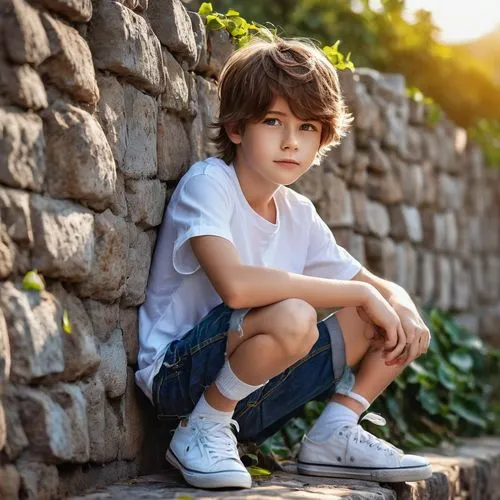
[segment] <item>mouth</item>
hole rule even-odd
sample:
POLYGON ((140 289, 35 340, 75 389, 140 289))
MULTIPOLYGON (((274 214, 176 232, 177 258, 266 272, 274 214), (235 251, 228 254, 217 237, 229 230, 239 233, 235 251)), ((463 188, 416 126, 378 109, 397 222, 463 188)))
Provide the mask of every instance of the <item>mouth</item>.
POLYGON ((281 160, 276 160, 275 163, 282 167, 287 168, 293 168, 300 165, 300 163, 294 160, 288 159, 285 159, 281 160))

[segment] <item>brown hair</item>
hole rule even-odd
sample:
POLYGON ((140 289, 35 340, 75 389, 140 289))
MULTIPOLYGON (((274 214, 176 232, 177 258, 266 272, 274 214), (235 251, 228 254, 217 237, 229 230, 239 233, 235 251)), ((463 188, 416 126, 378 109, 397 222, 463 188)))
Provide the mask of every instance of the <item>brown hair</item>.
POLYGON ((228 137, 224 125, 230 122, 236 122, 238 129, 243 133, 246 122, 262 120, 276 96, 281 96, 286 100, 295 116, 302 120, 318 120, 322 125, 321 144, 318 155, 323 155, 344 136, 352 118, 345 106, 340 89, 336 70, 323 53, 308 40, 287 40, 276 37, 272 42, 256 38, 247 46, 236 51, 229 57, 221 72, 218 89, 220 102, 219 118, 210 126, 220 128, 214 140, 219 156, 227 163, 233 162, 236 155, 236 146, 228 137))

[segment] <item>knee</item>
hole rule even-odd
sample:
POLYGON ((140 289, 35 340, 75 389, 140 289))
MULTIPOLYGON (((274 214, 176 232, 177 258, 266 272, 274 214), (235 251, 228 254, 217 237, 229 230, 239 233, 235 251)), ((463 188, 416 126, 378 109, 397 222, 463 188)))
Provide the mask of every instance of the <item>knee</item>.
POLYGON ((317 326, 317 314, 315 309, 308 303, 300 299, 288 299, 277 304, 276 321, 270 333, 278 339, 287 357, 294 360, 300 359, 306 356, 318 339, 319 334, 317 326))

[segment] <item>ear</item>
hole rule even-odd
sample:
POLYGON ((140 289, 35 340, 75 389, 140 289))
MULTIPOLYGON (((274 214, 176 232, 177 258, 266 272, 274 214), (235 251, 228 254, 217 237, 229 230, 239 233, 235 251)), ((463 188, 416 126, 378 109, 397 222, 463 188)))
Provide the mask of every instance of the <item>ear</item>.
POLYGON ((227 135, 231 141, 235 144, 240 144, 242 140, 242 135, 239 129, 237 122, 232 121, 225 124, 224 127, 227 135))

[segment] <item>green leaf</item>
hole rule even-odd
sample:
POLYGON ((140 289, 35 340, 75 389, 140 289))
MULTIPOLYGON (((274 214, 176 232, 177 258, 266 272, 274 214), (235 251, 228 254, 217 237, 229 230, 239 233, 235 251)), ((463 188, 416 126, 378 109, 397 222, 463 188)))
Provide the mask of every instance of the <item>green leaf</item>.
POLYGON ((252 477, 271 476, 271 472, 268 470, 260 467, 254 466, 250 466, 246 468, 252 477))
POLYGON ((455 382, 455 373, 453 369, 446 363, 441 363, 438 368, 438 377, 441 384, 449 390, 454 390, 457 388, 455 382))
POLYGON ((240 16, 240 13, 237 11, 233 9, 229 9, 226 13, 226 16, 229 17, 236 17, 240 16))
POLYGON ((460 402, 455 400, 450 405, 450 410, 451 410, 465 420, 475 425, 484 429, 487 425, 486 421, 479 415, 468 409, 465 405, 460 402))
POLYGON ((215 31, 221 30, 225 28, 225 24, 216 16, 211 15, 207 17, 207 26, 210 30, 215 31))
POLYGON ((24 290, 39 291, 43 291, 45 288, 45 284, 42 276, 38 274, 37 270, 35 268, 34 270, 27 272, 24 277, 22 282, 22 286, 24 290))
POLYGON ((419 400, 426 411, 433 415, 439 414, 439 400, 435 392, 436 391, 430 391, 422 387, 421 387, 417 396, 418 401, 419 400))
POLYGON ((213 11, 212 3, 210 2, 203 2, 200 6, 199 11, 198 9, 198 14, 205 17, 212 13, 213 11))
POLYGON ((64 332, 68 334, 71 334, 72 332, 72 325, 70 320, 68 311, 65 309, 63 313, 62 323, 64 332))
POLYGON ((450 354, 449 359, 451 363, 461 370, 465 372, 471 369, 473 365, 473 360, 471 356, 465 350, 461 349, 450 354))

